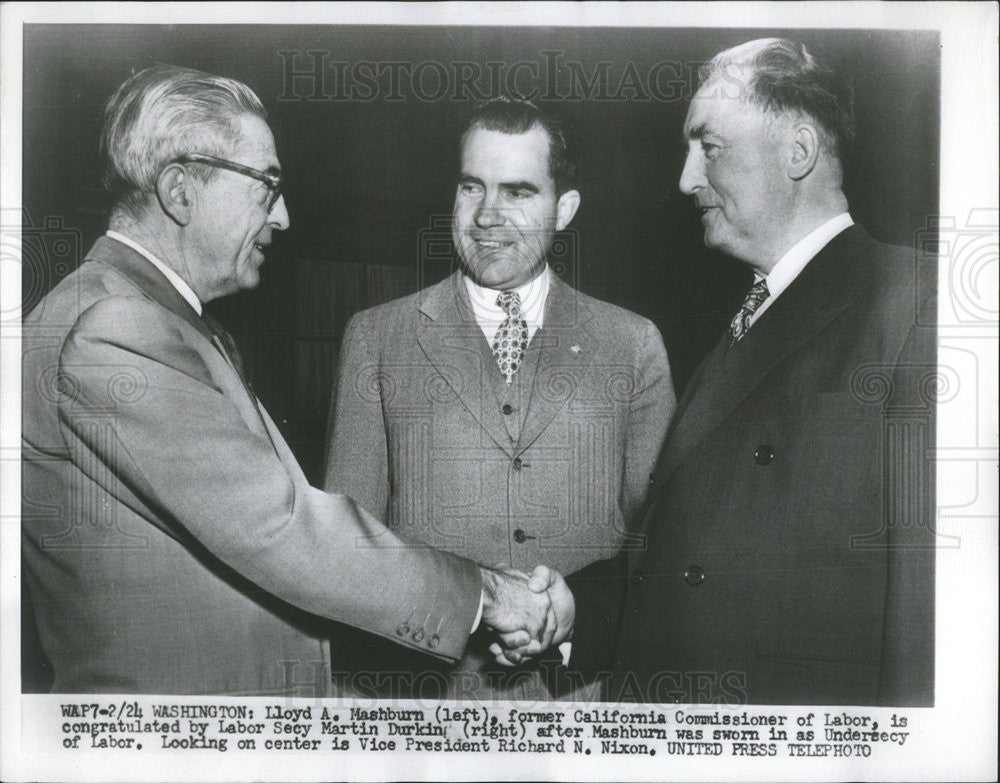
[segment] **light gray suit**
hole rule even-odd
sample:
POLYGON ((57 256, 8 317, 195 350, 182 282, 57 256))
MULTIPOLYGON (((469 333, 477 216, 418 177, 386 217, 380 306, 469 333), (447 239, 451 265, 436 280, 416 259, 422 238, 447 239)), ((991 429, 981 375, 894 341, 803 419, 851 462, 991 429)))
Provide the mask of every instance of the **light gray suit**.
POLYGON ((409 546, 349 499, 310 488, 275 425, 245 386, 206 323, 149 262, 119 242, 102 237, 83 266, 54 289, 24 321, 22 545, 27 579, 42 645, 54 668, 54 691, 324 695, 329 692, 329 617, 419 650, 452 660, 461 656, 476 613, 481 585, 477 566, 446 553, 409 546))
MULTIPOLYGON (((666 353, 656 327, 645 318, 579 293, 553 275, 543 318, 509 389, 475 318, 459 272, 419 293, 357 314, 349 323, 343 344, 328 441, 325 489, 349 494, 394 530, 438 548, 490 565, 504 563, 527 572, 540 562, 569 573, 629 545, 627 521, 643 499, 675 402, 666 353)), ((482 679, 490 670, 485 635, 475 636, 458 671, 446 681, 451 696, 538 697, 547 694, 535 675, 482 679)), ((412 669, 426 663, 362 638, 350 646, 341 634, 332 654, 335 668, 412 669)))

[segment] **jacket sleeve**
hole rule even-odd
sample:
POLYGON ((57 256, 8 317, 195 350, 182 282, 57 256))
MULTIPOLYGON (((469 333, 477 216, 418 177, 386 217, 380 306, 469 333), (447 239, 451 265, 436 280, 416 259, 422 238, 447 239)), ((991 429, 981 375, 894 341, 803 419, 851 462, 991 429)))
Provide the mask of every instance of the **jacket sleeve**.
POLYGON ((308 486, 298 470, 285 466, 269 439, 253 433, 229 397, 213 381, 207 358, 211 344, 154 303, 138 298, 108 298, 83 313, 67 337, 59 358, 59 426, 76 465, 111 493, 140 497, 148 510, 190 538, 261 589, 307 611, 370 631, 411 647, 449 659, 461 657, 478 608, 481 587, 478 568, 473 563, 446 553, 407 544, 346 496, 328 494, 308 486), (426 629, 419 639, 400 630, 419 626, 426 629))
POLYGON ((384 395, 390 394, 399 379, 391 377, 379 363, 377 354, 372 345, 374 328, 365 312, 351 317, 345 332, 331 400, 327 437, 323 488, 328 492, 349 495, 365 509, 383 520, 387 517, 389 490, 386 427, 383 412, 384 395))
POLYGON ((923 411, 924 422, 911 421, 909 427, 899 429, 905 441, 890 443, 887 458, 899 461, 887 472, 891 477, 889 501, 893 504, 888 513, 906 511, 905 519, 891 519, 886 530, 886 551, 888 568, 885 619, 879 686, 878 703, 899 706, 934 706, 935 553, 937 548, 934 455, 936 401, 928 390, 933 388, 933 377, 937 372, 935 323, 936 319, 936 295, 932 290, 924 301, 919 322, 912 326, 897 362, 889 408, 905 412, 908 418, 923 411))
POLYGON ((621 552, 611 559, 599 560, 566 577, 567 584, 573 594, 575 603, 575 619, 569 668, 591 677, 602 672, 609 672, 613 665, 617 641, 627 588, 627 562, 625 553, 621 552))
POLYGON ((630 521, 641 507, 650 486, 650 479, 676 406, 676 399, 667 355, 659 330, 650 322, 644 320, 636 363, 638 370, 636 388, 630 401, 625 461, 625 473, 620 501, 623 517, 629 530, 634 530, 634 526, 630 521))

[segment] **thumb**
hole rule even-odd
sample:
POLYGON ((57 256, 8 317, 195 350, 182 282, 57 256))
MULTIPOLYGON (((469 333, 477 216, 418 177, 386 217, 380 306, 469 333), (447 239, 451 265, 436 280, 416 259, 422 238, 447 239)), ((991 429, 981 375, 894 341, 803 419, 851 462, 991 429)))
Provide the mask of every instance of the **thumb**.
POLYGON ((555 579, 554 574, 547 566, 540 564, 535 567, 529 579, 529 588, 532 592, 539 593, 546 591, 555 579))

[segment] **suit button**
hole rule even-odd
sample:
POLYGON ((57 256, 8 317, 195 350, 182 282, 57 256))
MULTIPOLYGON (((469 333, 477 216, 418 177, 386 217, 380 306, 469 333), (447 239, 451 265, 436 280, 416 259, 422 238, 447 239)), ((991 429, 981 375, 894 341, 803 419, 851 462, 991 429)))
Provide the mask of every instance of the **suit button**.
POLYGON ((416 642, 420 642, 424 639, 425 633, 423 629, 418 629, 412 634, 412 639, 416 642))
POLYGON ((404 622, 397 627, 396 631, 398 635, 402 636, 406 636, 409 632, 410 629, 408 624, 404 622))
POLYGON ((631 575, 631 583, 635 588, 641 585, 643 581, 643 577, 641 573, 636 572, 631 575))
POLYGON ((510 415, 513 411, 513 407, 509 404, 504 404, 502 407, 502 413, 505 415, 510 415))
POLYGON ((756 464, 764 466, 769 464, 773 461, 774 455, 773 449, 769 445, 763 444, 758 446, 754 453, 754 459, 756 464))
POLYGON ((439 635, 435 634, 428 640, 428 646, 432 649, 436 648, 440 644, 440 639, 439 635))
POLYGON ((702 583, 705 578, 705 573, 703 568, 697 565, 691 565, 685 570, 684 577, 685 581, 691 586, 696 586, 702 583))
POLYGON ((653 485, 655 482, 655 477, 653 473, 652 472, 649 476, 649 485, 653 485))
POLYGON ((522 466, 522 461, 519 457, 515 457, 512 463, 512 466, 515 471, 520 471, 522 466))
POLYGON ((513 536, 515 542, 519 543, 523 543, 526 539, 525 531, 519 528, 514 531, 513 536))

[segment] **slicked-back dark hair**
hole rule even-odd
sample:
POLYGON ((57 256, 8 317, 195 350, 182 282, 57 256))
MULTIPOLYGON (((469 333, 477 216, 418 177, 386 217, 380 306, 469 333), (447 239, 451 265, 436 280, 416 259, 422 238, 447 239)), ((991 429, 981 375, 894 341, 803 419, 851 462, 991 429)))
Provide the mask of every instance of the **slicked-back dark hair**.
POLYGON ((743 91, 742 97, 763 111, 778 114, 806 115, 818 125, 825 146, 843 166, 852 151, 855 135, 853 88, 848 80, 831 67, 816 60, 803 44, 785 39, 769 38, 755 40, 719 53, 699 73, 702 84, 718 76, 730 84, 739 81, 743 91))
POLYGON ((542 107, 527 99, 505 96, 501 96, 481 103, 476 106, 461 136, 460 151, 472 130, 479 128, 513 135, 525 133, 536 127, 542 128, 547 134, 549 141, 548 171, 554 182, 557 196, 576 188, 578 165, 577 138, 575 129, 567 116, 561 112, 542 107))

